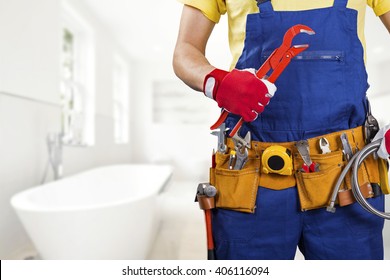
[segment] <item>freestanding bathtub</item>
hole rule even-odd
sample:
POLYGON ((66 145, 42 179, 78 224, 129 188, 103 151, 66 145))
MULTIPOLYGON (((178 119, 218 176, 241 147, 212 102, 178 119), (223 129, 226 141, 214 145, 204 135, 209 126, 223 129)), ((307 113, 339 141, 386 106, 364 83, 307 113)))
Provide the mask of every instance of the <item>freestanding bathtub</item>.
POLYGON ((115 165, 93 169, 46 184, 23 191, 11 197, 11 204, 29 235, 42 259, 145 259, 156 235, 159 221, 158 210, 158 194, 169 181, 172 173, 171 165, 115 165))

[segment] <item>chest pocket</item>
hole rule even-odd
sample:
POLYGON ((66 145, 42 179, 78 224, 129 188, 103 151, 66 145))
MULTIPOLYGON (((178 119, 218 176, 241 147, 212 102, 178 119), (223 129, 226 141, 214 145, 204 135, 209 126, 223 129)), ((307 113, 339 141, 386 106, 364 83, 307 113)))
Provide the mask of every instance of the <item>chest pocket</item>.
MULTIPOLYGON (((290 123, 299 124, 299 129, 306 130, 314 130, 324 121, 331 124, 340 122, 340 120, 348 118, 350 102, 348 102, 352 95, 348 96, 346 84, 346 73, 345 52, 336 50, 328 50, 312 51, 306 50, 294 58, 276 82, 277 90, 276 94, 263 114, 264 122, 264 126, 267 126, 267 119, 273 120, 275 115, 281 116, 288 115, 288 119, 285 122, 276 120, 277 124, 270 121, 268 122, 270 126, 277 126, 278 130, 288 130, 292 129, 290 123)), ((268 58, 271 52, 262 52, 261 59, 262 64, 268 58)))

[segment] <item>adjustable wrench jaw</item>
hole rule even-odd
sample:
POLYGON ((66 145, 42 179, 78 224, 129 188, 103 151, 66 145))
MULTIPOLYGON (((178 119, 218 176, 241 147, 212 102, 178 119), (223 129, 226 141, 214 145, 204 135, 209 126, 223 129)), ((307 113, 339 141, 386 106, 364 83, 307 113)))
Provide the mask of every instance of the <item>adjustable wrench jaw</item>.
MULTIPOLYGON (((282 44, 276 49, 272 53, 268 58, 261 66, 256 73, 256 76, 261 79, 266 77, 266 76, 270 70, 274 70, 267 79, 269 82, 274 83, 280 75, 290 62, 292 58, 303 51, 310 46, 306 44, 302 45, 295 45, 291 46, 293 40, 296 35, 303 33, 310 35, 316 34, 310 27, 302 24, 297 24, 288 29, 283 38, 282 44)), ((227 110, 223 109, 223 110, 219 118, 215 124, 211 126, 211 129, 216 129, 224 123, 229 113, 227 110)), ((233 138, 238 136, 242 141, 246 140, 239 137, 238 132, 244 122, 242 118, 240 119, 230 133, 229 136, 233 138)), ((250 146, 250 140, 249 143, 245 141, 245 146, 249 148, 250 146)))
POLYGON ((233 170, 241 170, 244 166, 248 160, 248 149, 250 149, 251 145, 251 133, 248 131, 244 139, 239 136, 238 133, 234 134, 232 138, 234 143, 236 159, 233 170))
POLYGON ((236 161, 233 169, 235 170, 239 170, 243 169, 244 166, 248 160, 248 150, 245 146, 242 148, 238 148, 236 151, 236 161))
POLYGON ((291 47, 294 37, 298 35, 298 34, 305 33, 309 35, 313 35, 315 34, 314 30, 307 26, 302 24, 297 24, 288 29, 283 38, 283 42, 279 48, 278 47, 277 51, 284 52, 291 47))
POLYGON ((218 137, 218 152, 222 153, 222 154, 226 153, 227 149, 226 142, 226 137, 225 133, 230 129, 228 127, 227 129, 225 123, 221 123, 219 127, 215 130, 210 133, 218 137))
POLYGON ((271 82, 275 82, 281 73, 289 63, 292 58, 309 47, 307 44, 303 45, 292 45, 293 38, 302 32, 309 35, 314 35, 315 33, 309 26, 298 24, 288 29, 284 36, 282 44, 276 49, 272 53, 264 63, 259 69, 255 75, 259 78, 264 78, 269 71, 273 68, 273 72, 268 79, 271 82))
MULTIPOLYGON (((306 44, 304 45, 295 45, 293 46, 284 53, 284 55, 274 68, 273 66, 273 71, 267 79, 269 81, 273 83, 274 83, 287 66, 295 56, 307 49, 310 46, 306 44)), ((272 66, 273 61, 272 57, 270 62, 272 66)))
POLYGON ((232 135, 232 138, 235 144, 235 147, 241 148, 245 147, 249 149, 251 148, 251 135, 250 131, 248 131, 244 138, 240 137, 238 131, 236 133, 232 135))

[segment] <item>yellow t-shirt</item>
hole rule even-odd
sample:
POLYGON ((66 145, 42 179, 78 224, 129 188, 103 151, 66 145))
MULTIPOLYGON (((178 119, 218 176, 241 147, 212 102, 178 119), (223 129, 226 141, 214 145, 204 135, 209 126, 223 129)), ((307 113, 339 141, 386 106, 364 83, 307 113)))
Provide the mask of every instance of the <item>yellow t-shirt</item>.
MULTIPOLYGON (((254 13, 258 12, 257 2, 254 0, 177 0, 183 3, 201 10, 204 15, 213 22, 217 23, 222 15, 227 12, 229 29, 229 41, 230 49, 233 58, 232 65, 235 65, 242 51, 245 37, 245 31, 246 15, 250 13, 254 13)), ((358 36, 365 48, 364 24, 366 5, 372 7, 376 15, 379 16, 390 11, 390 0, 349 0, 347 7, 358 11, 358 36)), ((334 0, 271 0, 275 11, 295 11, 329 7, 333 5, 334 0)))

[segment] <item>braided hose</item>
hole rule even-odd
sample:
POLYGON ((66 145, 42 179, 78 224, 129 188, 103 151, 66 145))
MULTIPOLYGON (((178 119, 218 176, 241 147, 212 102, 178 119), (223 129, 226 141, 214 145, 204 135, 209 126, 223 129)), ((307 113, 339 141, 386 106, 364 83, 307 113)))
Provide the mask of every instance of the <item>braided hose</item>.
POLYGON ((368 202, 364 197, 359 187, 358 176, 358 170, 362 162, 371 154, 377 151, 381 143, 382 139, 378 139, 364 147, 361 151, 356 154, 358 154, 355 160, 353 165, 351 181, 352 185, 352 190, 355 198, 362 207, 369 212, 378 216, 384 219, 390 220, 390 213, 383 212, 378 210, 371 206, 368 202))
POLYGON ((352 190, 354 196, 356 200, 365 210, 382 218, 390 220, 390 213, 383 212, 376 209, 370 205, 363 195, 359 187, 358 176, 358 170, 363 161, 371 154, 377 151, 381 144, 382 139, 377 139, 379 140, 374 141, 367 145, 361 150, 355 153, 343 170, 336 183, 331 199, 329 206, 327 207, 327 211, 334 213, 337 209, 334 207, 338 192, 341 185, 346 175, 352 166, 351 178, 351 182, 352 190))

